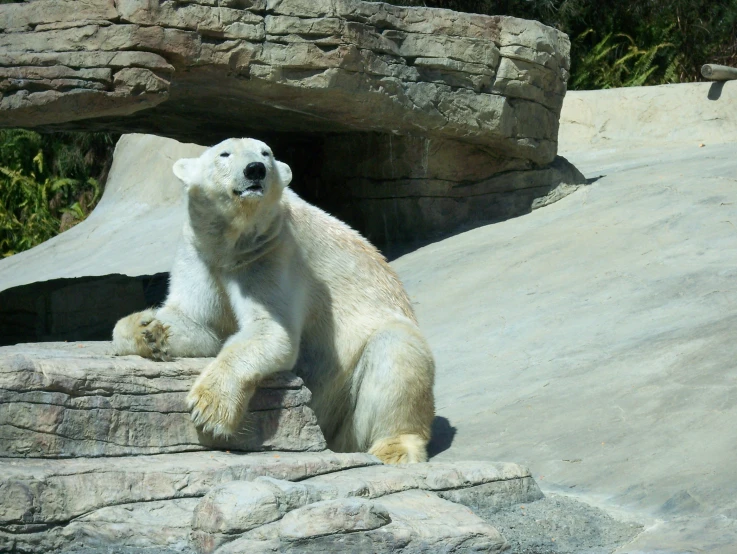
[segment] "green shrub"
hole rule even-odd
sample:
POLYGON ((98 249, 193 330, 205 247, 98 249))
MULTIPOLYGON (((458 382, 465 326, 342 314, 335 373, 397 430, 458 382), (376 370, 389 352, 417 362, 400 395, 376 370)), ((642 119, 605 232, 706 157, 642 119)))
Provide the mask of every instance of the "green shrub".
MULTIPOLYGON (((582 56, 569 84, 572 89, 592 88, 599 89, 646 85, 653 79, 653 75, 661 68, 663 74, 657 75, 659 83, 675 82, 676 67, 678 60, 672 43, 662 43, 646 49, 640 48, 632 37, 623 33, 609 33, 582 56), (662 69, 656 62, 659 57, 668 63, 662 69)), ((579 41, 585 40, 596 31, 590 29, 575 39, 579 41)))
POLYGON ((73 226, 87 217, 99 200, 102 190, 99 182, 104 179, 109 168, 114 139, 112 135, 100 133, 90 134, 64 133, 45 135, 22 129, 0 129, 0 256, 5 257, 30 248, 73 226))

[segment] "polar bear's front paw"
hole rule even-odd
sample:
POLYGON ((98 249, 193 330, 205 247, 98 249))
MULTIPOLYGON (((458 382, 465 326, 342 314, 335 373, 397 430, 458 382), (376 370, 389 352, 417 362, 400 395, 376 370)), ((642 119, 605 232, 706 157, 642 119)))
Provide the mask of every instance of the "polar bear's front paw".
POLYGON ((221 363, 216 360, 207 367, 196 381, 187 397, 188 404, 193 422, 205 432, 217 436, 227 437, 237 433, 241 426, 244 413, 256 387, 244 386, 240 380, 233 376, 231 371, 221 363))
POLYGON ((159 361, 171 361, 172 357, 169 352, 169 343, 170 331, 169 327, 153 317, 141 319, 139 334, 137 337, 139 345, 139 352, 143 356, 159 361))
POLYGON ((168 349, 170 332, 169 327, 156 319, 154 310, 145 310, 145 311, 132 314, 120 320, 116 325, 113 332, 113 348, 116 355, 129 355, 134 354, 160 361, 168 361, 172 359, 168 349))

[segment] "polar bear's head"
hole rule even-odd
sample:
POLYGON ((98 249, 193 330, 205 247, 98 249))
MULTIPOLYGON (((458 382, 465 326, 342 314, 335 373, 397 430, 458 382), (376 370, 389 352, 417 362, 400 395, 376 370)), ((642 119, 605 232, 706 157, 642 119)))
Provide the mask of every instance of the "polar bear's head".
POLYGON ((288 165, 274 159, 271 149, 265 143, 254 139, 244 138, 226 140, 208 149, 197 158, 181 159, 173 165, 173 172, 188 188, 197 187, 220 199, 249 204, 278 200, 282 191, 291 181, 292 173, 288 165))

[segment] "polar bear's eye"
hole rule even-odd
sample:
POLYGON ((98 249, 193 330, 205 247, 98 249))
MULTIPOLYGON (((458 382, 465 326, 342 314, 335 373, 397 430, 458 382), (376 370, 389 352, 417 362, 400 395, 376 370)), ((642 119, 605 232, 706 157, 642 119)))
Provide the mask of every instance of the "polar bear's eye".
POLYGON ((269 152, 265 150, 264 150, 260 153, 264 156, 267 157, 269 156, 269 152))
POLYGON ((222 152, 220 155, 220 157, 226 158, 230 156, 230 153, 228 152, 222 152))

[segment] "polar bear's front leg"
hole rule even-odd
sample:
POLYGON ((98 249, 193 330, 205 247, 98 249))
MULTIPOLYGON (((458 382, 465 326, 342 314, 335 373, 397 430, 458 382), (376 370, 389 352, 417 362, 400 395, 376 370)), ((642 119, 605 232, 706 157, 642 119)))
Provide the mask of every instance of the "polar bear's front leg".
POLYGON ((204 431, 217 436, 231 436, 240 429, 243 417, 250 401, 257 387, 264 378, 274 373, 292 368, 297 358, 297 340, 285 329, 273 321, 262 325, 256 333, 239 333, 230 338, 215 360, 209 364, 195 382, 187 398, 194 423, 204 431))
POLYGON ((207 357, 216 355, 223 343, 214 331, 190 318, 178 309, 166 305, 156 310, 150 309, 129 315, 118 322, 113 331, 113 350, 116 355, 130 355, 135 354, 158 361, 169 361, 176 357, 207 357))

